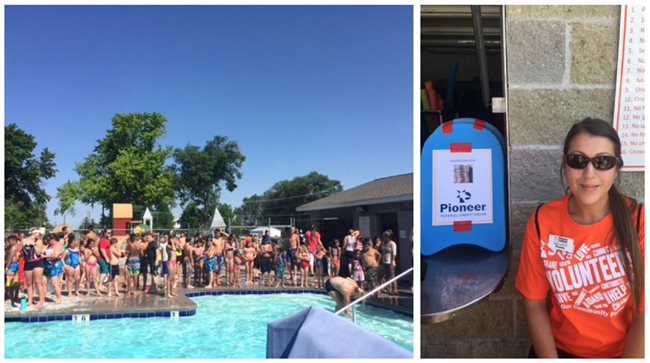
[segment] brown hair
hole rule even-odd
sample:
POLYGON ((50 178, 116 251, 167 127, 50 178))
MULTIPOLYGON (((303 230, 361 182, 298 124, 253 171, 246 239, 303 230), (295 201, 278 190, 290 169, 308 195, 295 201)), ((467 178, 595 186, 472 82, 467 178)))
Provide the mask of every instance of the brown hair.
MULTIPOLYGON (((624 258, 624 270, 628 277, 636 306, 640 306, 642 293, 644 286, 644 271, 637 232, 632 220, 631 210, 637 207, 637 202, 619 192, 614 184, 608 192, 608 202, 613 217, 614 227, 611 243, 616 240, 624 258), (631 206, 627 206, 626 200, 630 200, 631 206)), ((615 155, 619 160, 616 166, 617 172, 623 165, 621 154, 621 144, 618 134, 610 124, 603 120, 592 118, 586 118, 574 124, 568 132, 564 142, 563 155, 567 155, 571 141, 578 135, 582 133, 609 139, 614 147, 615 155)), ((561 168, 565 167, 564 157, 561 168)), ((639 214, 641 206, 639 206, 639 214)))

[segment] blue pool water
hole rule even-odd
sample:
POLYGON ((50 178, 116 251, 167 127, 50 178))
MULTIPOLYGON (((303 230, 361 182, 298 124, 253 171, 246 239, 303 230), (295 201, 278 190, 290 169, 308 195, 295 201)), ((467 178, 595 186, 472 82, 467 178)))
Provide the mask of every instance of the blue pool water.
MULTIPOLYGON (((5 358, 264 358, 266 353, 267 322, 291 315, 309 306, 318 306, 330 311, 334 310, 334 304, 329 296, 321 294, 273 294, 269 295, 233 295, 207 296, 192 298, 197 304, 196 315, 176 319, 162 318, 97 320, 89 322, 62 321, 42 323, 5 323, 5 358)), ((413 326, 411 318, 391 311, 366 305, 357 309, 357 324, 377 333, 411 351, 413 346, 413 326)))

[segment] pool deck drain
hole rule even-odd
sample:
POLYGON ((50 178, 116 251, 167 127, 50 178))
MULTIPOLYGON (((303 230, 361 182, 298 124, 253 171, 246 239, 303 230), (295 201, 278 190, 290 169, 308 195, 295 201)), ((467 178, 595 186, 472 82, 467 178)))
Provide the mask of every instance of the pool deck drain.
MULTIPOLYGON (((170 316, 170 312, 179 312, 179 317, 195 315, 196 303, 184 294, 195 296, 229 294, 265 294, 288 293, 324 293, 323 289, 290 287, 283 288, 255 287, 251 288, 230 288, 208 289, 203 288, 187 289, 177 288, 177 296, 172 298, 164 297, 160 291, 158 294, 139 291, 134 295, 123 294, 119 297, 96 296, 93 290, 90 296, 85 296, 85 290, 81 297, 74 296, 68 297, 64 291, 61 304, 54 304, 54 296, 50 291, 46 295, 46 305, 40 308, 30 307, 25 311, 20 311, 20 305, 14 306, 5 300, 4 321, 41 322, 56 320, 73 320, 74 316, 86 315, 93 316, 91 320, 130 317, 156 317, 170 316)), ((367 300, 369 304, 388 308, 412 317, 413 301, 413 295, 401 290, 399 296, 380 293, 378 297, 372 297, 367 300)))

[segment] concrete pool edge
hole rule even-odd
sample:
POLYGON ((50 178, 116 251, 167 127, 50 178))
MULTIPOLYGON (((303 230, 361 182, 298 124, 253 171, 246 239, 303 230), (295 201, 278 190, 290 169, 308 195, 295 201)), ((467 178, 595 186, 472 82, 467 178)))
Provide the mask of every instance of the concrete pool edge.
MULTIPOLYGON (((131 318, 172 317, 188 317, 196 314, 196 303, 190 298, 202 296, 235 295, 262 295, 287 293, 292 294, 312 293, 321 294, 327 294, 324 290, 311 288, 259 289, 241 289, 220 290, 208 289, 179 290, 179 296, 173 299, 172 305, 165 307, 157 307, 137 305, 112 306, 108 304, 101 305, 91 308, 66 308, 58 312, 38 310, 26 311, 4 311, 4 322, 38 323, 51 321, 94 320, 131 318)), ((412 312, 394 305, 383 302, 379 299, 372 298, 367 301, 368 305, 386 309, 407 317, 413 318, 412 312)), ((159 295, 155 295, 150 298, 169 303, 169 299, 159 295)), ((107 300, 111 303, 116 300, 107 300)))

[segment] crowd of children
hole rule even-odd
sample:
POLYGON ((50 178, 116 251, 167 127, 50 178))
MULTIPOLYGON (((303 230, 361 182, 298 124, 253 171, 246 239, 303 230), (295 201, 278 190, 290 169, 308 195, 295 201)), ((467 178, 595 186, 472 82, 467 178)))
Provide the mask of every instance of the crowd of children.
MULTIPOLYGON (((187 236, 184 232, 156 234, 150 233, 132 234, 119 241, 108 228, 98 236, 93 230, 77 233, 64 229, 55 233, 46 233, 41 229, 32 229, 27 237, 19 233, 10 234, 5 243, 5 298, 16 304, 20 291, 25 292, 28 306, 43 307, 48 284, 52 285, 57 304, 61 303, 64 286, 68 296, 77 295, 118 296, 140 292, 160 293, 167 297, 174 297, 179 286, 189 289, 197 287, 205 288, 300 287, 324 288, 326 277, 340 276, 353 278, 360 287, 374 288, 383 279, 390 279, 394 274, 396 255, 396 244, 391 240, 392 232, 386 231, 381 238, 373 240, 361 237, 359 231, 351 230, 344 240, 345 251, 338 240, 334 240, 329 248, 325 248, 315 226, 302 238, 295 227, 290 227, 282 240, 274 240, 266 233, 261 239, 248 235, 242 239, 219 230, 212 234, 187 236), (314 276, 315 284, 310 284, 309 276, 314 276)), ((397 294, 396 285, 390 287, 386 293, 397 294)))

